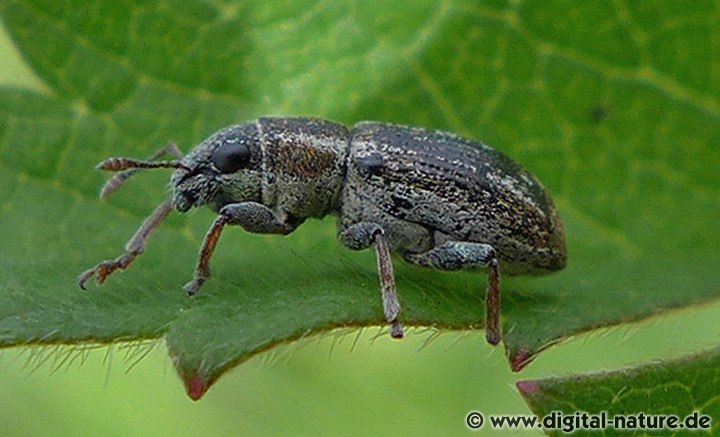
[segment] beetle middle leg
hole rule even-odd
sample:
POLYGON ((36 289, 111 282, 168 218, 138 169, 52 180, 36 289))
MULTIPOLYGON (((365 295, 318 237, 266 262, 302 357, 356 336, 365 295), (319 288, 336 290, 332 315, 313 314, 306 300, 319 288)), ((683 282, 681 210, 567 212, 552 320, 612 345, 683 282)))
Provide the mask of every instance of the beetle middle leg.
POLYGON ((488 286, 486 301, 486 338, 489 343, 495 345, 499 343, 501 335, 499 316, 500 309, 499 264, 492 246, 480 243, 448 241, 426 252, 416 254, 408 253, 403 256, 407 261, 414 264, 445 270, 458 270, 479 267, 488 267, 489 271, 488 286))
POLYGON ((285 219, 278 217, 270 208, 255 202, 243 202, 225 205, 219 210, 219 215, 205 235, 199 254, 193 280, 187 283, 183 288, 190 296, 195 294, 206 280, 210 277, 210 271, 209 262, 225 225, 239 225, 249 232, 255 233, 276 234, 286 235, 293 231, 300 223, 292 223, 285 219))
POLYGON ((403 328, 398 318, 401 311, 401 307, 398 299, 392 262, 388 245, 384 236, 383 230, 378 224, 362 222, 350 226, 339 234, 340 241, 347 247, 354 250, 359 250, 367 248, 374 244, 376 252, 385 318, 390 325, 390 333, 393 338, 402 338, 404 334, 403 328))

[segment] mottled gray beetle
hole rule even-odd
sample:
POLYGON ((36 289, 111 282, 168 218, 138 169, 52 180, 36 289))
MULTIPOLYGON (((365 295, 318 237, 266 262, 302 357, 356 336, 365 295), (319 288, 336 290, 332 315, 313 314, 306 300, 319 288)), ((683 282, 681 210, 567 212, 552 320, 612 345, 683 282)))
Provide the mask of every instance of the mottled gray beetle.
POLYGON ((172 197, 157 207, 126 245, 126 252, 115 260, 104 261, 77 277, 81 288, 93 275, 100 284, 116 269, 124 269, 143 251, 149 235, 174 208, 180 212, 206 205, 219 214, 204 238, 193 280, 183 287, 189 295, 195 294, 210 275, 209 261, 225 225, 238 225, 253 233, 289 234, 308 218, 339 214, 339 241, 354 251, 374 246, 377 256, 384 311, 392 337, 403 337, 403 329, 398 318, 400 312, 390 252, 398 253, 413 264, 447 270, 488 267, 489 275, 486 303, 486 339, 493 345, 500 341, 500 313, 499 268, 510 274, 540 274, 562 269, 566 262, 566 248, 562 224, 551 199, 540 183, 521 166, 484 144, 441 131, 375 122, 361 122, 350 128, 319 118, 265 118, 224 128, 208 138, 184 156, 174 144, 160 150, 145 161, 113 157, 97 165, 99 169, 119 172, 102 188, 101 197, 111 194, 137 169, 172 168, 172 197), (154 161, 164 154, 176 155, 177 161, 154 161))

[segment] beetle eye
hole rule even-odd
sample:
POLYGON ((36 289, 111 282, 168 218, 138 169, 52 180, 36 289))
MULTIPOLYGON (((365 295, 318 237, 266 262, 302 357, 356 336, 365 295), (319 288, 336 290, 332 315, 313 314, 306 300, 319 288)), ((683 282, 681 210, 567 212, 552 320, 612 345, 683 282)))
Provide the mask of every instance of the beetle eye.
POLYGON ((211 159, 215 167, 223 174, 233 173, 247 165, 250 159, 250 151, 247 145, 243 143, 225 143, 214 151, 211 157, 211 159))

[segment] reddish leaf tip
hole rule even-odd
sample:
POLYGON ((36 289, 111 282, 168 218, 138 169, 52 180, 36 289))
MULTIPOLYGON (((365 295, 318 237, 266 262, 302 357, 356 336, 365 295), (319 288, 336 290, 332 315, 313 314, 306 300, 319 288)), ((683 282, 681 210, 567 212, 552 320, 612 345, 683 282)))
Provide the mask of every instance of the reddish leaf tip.
POLYGON ((531 362, 534 360, 535 356, 532 352, 525 348, 521 348, 515 352, 511 352, 509 356, 512 371, 517 372, 521 370, 531 362))
POLYGON ((192 400, 196 401, 200 399, 205 393, 209 387, 204 377, 200 373, 196 373, 192 375, 185 379, 185 383, 188 395, 192 400))
POLYGON ((540 385, 537 381, 527 380, 521 380, 516 383, 516 386, 523 396, 527 397, 532 396, 539 392, 540 385))

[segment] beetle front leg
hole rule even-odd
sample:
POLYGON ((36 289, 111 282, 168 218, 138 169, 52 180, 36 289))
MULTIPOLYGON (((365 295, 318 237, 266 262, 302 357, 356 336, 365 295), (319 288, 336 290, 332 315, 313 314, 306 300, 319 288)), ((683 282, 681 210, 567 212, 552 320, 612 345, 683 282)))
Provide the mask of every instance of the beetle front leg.
POLYGON ((390 325, 390 333, 393 338, 401 338, 405 335, 403 328, 398 319, 401 309, 397 294, 392 262, 389 249, 382 229, 379 225, 372 223, 360 223, 349 226, 339 234, 340 241, 347 247, 354 250, 364 249, 374 244, 376 251, 378 268, 380 280, 384 312, 386 319, 390 325))
POLYGON ((85 283, 95 275, 97 283, 102 284, 108 276, 118 269, 126 269, 137 256, 144 251, 148 239, 151 234, 170 213, 172 210, 172 204, 171 200, 167 200, 158 206, 155 210, 143 223, 126 245, 124 254, 113 260, 106 260, 83 272, 77 278, 78 285, 85 290, 85 283))
POLYGON ((297 225, 289 223, 277 216, 272 210, 261 204, 254 202, 244 202, 225 205, 220 210, 218 216, 206 234, 200 250, 193 280, 187 283, 183 288, 190 296, 195 294, 206 280, 210 277, 210 271, 209 262, 225 225, 239 225, 249 232, 255 233, 278 234, 286 235, 293 231, 297 225))
POLYGON ((495 345, 499 343, 501 336, 499 316, 500 309, 499 266, 493 247, 487 244, 467 242, 459 242, 449 241, 426 252, 418 254, 407 253, 404 257, 408 262, 418 265, 431 267, 443 270, 458 270, 479 267, 488 267, 489 271, 488 285, 486 301, 486 338, 489 343, 495 345))

